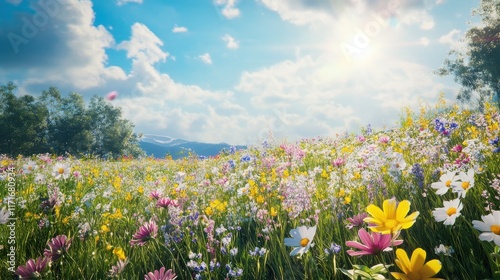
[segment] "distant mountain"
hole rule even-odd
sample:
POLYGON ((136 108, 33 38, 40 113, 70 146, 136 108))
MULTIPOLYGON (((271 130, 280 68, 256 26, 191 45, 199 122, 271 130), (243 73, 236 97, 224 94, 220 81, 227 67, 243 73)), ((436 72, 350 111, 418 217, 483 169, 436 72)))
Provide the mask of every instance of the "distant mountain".
MULTIPOLYGON (((171 155, 173 159, 177 159, 188 156, 190 153, 195 155, 208 157, 217 155, 223 150, 229 151, 231 145, 224 143, 213 144, 213 143, 194 142, 185 140, 172 138, 167 136, 163 136, 147 134, 144 134, 139 141, 139 146, 145 151, 148 156, 152 156, 156 158, 163 158, 167 155, 171 155)), ((236 149, 245 149, 247 146, 235 146, 236 149)))

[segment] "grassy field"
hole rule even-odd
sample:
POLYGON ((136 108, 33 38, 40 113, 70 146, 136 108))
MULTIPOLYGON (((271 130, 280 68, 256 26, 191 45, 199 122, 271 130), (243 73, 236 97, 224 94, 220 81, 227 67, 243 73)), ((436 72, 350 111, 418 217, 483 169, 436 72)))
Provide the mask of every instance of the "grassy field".
POLYGON ((30 158, 0 158, 0 279, 9 279, 17 275, 47 279, 174 279, 264 279, 427 279, 431 277, 449 279, 499 279, 500 212, 500 117, 495 107, 487 105, 482 113, 439 103, 436 107, 424 107, 417 113, 407 110, 402 114, 399 127, 378 131, 365 130, 330 138, 305 139, 297 142, 273 139, 247 150, 230 150, 214 158, 189 157, 179 160, 146 158, 113 160, 37 155, 30 158))

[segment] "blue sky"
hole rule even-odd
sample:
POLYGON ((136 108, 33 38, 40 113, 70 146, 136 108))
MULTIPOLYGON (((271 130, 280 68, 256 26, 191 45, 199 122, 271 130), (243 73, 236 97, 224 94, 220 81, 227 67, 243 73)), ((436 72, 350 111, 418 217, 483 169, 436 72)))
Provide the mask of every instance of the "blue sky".
POLYGON ((225 142, 233 144, 255 144, 268 137, 270 131, 275 138, 295 139, 332 136, 346 131, 355 132, 369 124, 379 129, 396 125, 403 107, 408 106, 415 109, 423 103, 434 105, 441 92, 450 101, 454 100, 459 88, 452 78, 436 76, 433 72, 441 66, 450 49, 464 47, 460 41, 468 27, 467 22, 477 23, 478 19, 471 16, 472 9, 479 6, 479 0, 463 1, 439 0, 176 0, 130 0, 98 1, 76 0, 5 0, 0 5, 0 82, 13 81, 18 87, 17 94, 37 94, 51 86, 57 86, 64 95, 74 90, 89 98, 95 95, 105 96, 109 91, 118 91, 118 97, 111 102, 122 109, 123 116, 134 123, 136 132, 207 142, 225 142))

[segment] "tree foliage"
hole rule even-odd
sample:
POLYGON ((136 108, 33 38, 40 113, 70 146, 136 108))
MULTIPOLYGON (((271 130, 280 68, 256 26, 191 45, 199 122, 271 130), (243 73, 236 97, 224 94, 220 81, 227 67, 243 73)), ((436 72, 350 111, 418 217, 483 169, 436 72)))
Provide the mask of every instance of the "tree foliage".
POLYGON ((477 26, 473 26, 466 32, 465 37, 466 48, 463 50, 452 50, 449 57, 444 62, 443 67, 438 70, 438 74, 443 75, 453 75, 456 81, 463 86, 457 97, 458 101, 467 102, 476 97, 480 105, 490 99, 498 102, 500 98, 500 1, 496 0, 482 0, 478 9, 474 10, 473 14, 481 17, 482 24, 477 26))
POLYGON ((18 97, 14 94, 16 86, 11 82, 0 86, 0 154, 17 155, 28 155, 47 152, 61 155, 67 153, 75 155, 82 154, 90 154, 98 156, 112 156, 129 155, 136 156, 144 154, 138 145, 138 137, 133 131, 133 124, 129 121, 122 118, 120 109, 112 106, 100 97, 93 97, 87 107, 83 95, 73 92, 64 98, 56 87, 51 87, 45 91, 36 99, 31 94, 18 97))

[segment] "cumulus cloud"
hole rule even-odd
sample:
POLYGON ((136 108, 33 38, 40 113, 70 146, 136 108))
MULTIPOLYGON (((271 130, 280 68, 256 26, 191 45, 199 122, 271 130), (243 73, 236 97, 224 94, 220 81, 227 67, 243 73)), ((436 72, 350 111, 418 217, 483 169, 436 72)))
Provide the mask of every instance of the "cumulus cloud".
POLYGON ((132 27, 132 35, 131 40, 122 42, 116 47, 119 49, 123 49, 127 51, 127 58, 133 58, 136 60, 147 61, 150 65, 160 61, 165 61, 168 56, 168 53, 163 51, 161 47, 163 43, 146 25, 139 23, 135 23, 132 27))
POLYGON ((234 50, 239 48, 239 42, 237 41, 231 36, 229 34, 225 34, 222 38, 225 43, 226 43, 226 47, 229 49, 233 49, 234 50))
POLYGON ((209 53, 205 53, 203 54, 198 56, 198 57, 203 63, 208 64, 212 64, 212 60, 210 55, 209 53))
POLYGON ((236 6, 236 4, 237 0, 215 0, 215 4, 222 8, 221 12, 224 17, 228 19, 232 19, 237 17, 240 15, 240 11, 236 6))
POLYGON ((441 36, 438 41, 440 43, 448 45, 450 48, 455 49, 459 49, 463 47, 465 43, 462 40, 463 35, 461 30, 455 29, 453 29, 446 34, 441 36))
POLYGON ((128 3, 135 3, 142 4, 143 2, 143 0, 117 0, 116 2, 118 6, 120 6, 124 5, 128 3))
POLYGON ((173 33, 184 33, 188 31, 189 30, 185 27, 175 25, 172 30, 173 33))

